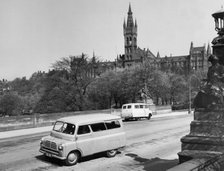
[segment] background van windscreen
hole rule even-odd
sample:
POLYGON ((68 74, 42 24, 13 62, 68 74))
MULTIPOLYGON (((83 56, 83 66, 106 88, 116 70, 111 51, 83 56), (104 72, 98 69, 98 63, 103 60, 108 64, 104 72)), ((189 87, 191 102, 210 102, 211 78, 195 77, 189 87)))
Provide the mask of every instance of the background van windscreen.
POLYGON ((132 108, 131 107, 131 105, 128 105, 128 109, 132 108))

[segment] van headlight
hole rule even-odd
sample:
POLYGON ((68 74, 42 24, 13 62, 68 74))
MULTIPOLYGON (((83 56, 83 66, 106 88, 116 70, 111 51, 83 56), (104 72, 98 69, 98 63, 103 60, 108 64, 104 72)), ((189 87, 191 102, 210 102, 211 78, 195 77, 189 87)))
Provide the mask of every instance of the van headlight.
POLYGON ((63 149, 63 145, 62 144, 58 146, 58 150, 62 151, 63 149))
POLYGON ((40 143, 41 147, 43 144, 43 140, 41 138, 40 143))

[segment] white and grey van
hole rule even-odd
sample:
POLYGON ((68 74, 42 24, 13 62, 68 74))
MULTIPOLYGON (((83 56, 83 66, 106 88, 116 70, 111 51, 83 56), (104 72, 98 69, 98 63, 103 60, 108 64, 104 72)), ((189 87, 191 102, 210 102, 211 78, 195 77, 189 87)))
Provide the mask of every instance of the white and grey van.
POLYGON ((50 134, 50 135, 42 138, 40 144, 40 152, 44 154, 45 156, 57 158, 65 161, 66 165, 73 165, 77 163, 80 157, 87 156, 96 153, 103 152, 105 151, 108 157, 112 157, 116 155, 117 150, 125 146, 126 144, 125 131, 124 133, 122 119, 118 116, 107 114, 92 114, 90 115, 80 115, 58 119, 54 124, 53 129, 50 134))
POLYGON ((128 103, 130 104, 126 104, 122 105, 121 116, 124 120, 132 119, 136 119, 145 118, 150 119, 152 116, 152 110, 150 110, 150 105, 143 103, 128 103))

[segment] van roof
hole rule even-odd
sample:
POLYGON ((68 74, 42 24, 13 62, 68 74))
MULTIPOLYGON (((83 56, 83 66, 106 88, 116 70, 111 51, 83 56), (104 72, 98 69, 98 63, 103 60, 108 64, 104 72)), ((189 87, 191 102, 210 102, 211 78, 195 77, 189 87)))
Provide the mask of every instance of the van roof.
POLYGON ((126 103, 128 104, 124 104, 121 106, 126 105, 148 105, 145 103, 126 103))
POLYGON ((91 123, 99 121, 111 120, 115 119, 119 119, 122 117, 118 116, 109 114, 85 114, 87 115, 83 114, 85 115, 77 115, 68 117, 64 117, 57 120, 58 121, 68 122, 71 123, 76 124, 91 123))

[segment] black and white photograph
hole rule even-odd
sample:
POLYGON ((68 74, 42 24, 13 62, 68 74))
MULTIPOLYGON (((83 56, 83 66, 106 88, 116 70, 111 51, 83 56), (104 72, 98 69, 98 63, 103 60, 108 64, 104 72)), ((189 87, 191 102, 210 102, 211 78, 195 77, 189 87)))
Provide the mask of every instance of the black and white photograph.
POLYGON ((224 171, 224 1, 220 0, 100 0, 0 0, 0 171, 224 171))

